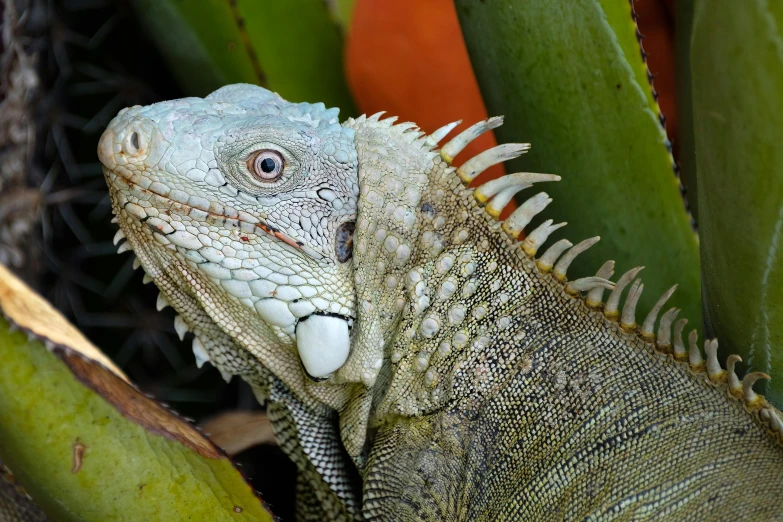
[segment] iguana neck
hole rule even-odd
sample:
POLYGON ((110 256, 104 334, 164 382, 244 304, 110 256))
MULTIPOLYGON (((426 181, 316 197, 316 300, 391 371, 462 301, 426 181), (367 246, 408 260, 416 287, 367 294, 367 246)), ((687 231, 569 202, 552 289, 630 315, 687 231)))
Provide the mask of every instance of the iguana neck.
MULTIPOLYGON (((392 125, 394 118, 380 121, 377 116, 347 121, 344 125, 355 129, 359 163, 360 194, 353 255, 357 309, 350 360, 335 375, 334 382, 354 383, 346 405, 339 408, 342 440, 361 471, 368 440, 376 428, 395 417, 420 417, 465 400, 474 403, 491 397, 506 384, 503 380, 531 366, 541 338, 538 326, 545 317, 561 317, 564 324, 581 324, 587 331, 561 332, 571 338, 600 333, 632 348, 671 351, 672 313, 662 318, 658 339, 651 331, 670 290, 640 328, 635 321, 635 304, 641 289, 632 285, 621 317, 617 308, 621 291, 637 274, 629 270, 604 306, 603 290, 614 286, 607 279, 613 273, 610 261, 593 277, 568 282, 566 272, 574 257, 597 241, 595 237, 574 246, 562 239, 535 260, 537 249, 558 226, 547 220, 519 244, 519 231, 550 202, 545 192, 533 196, 502 224, 496 218, 513 194, 537 181, 560 179, 539 174, 513 185, 509 176, 476 189, 466 188, 463 182, 487 166, 525 149, 497 147, 456 170, 448 164, 459 149, 459 137, 439 151, 433 151, 435 142, 411 124, 392 125), (515 347, 504 350, 487 350, 488 345, 515 347)), ((714 346, 707 365, 709 378, 726 386, 727 374, 714 359, 714 346)), ((704 379, 705 363, 694 344, 690 360, 694 379, 704 379)), ((675 327, 675 345, 681 345, 673 360, 687 358, 675 327)), ((749 406, 758 410, 764 402, 746 397, 749 406)), ((774 417, 774 410, 765 405, 766 418, 774 417)))
POLYGON ((465 189, 454 171, 434 148, 435 143, 411 124, 393 125, 394 118, 379 121, 377 116, 346 121, 345 125, 355 129, 359 163, 360 194, 353 257, 358 317, 352 333, 351 357, 333 378, 336 383, 360 383, 340 413, 343 442, 360 467, 367 434, 387 415, 416 416, 438 409, 454 395, 454 380, 462 378, 461 367, 481 351, 482 343, 488 343, 489 336, 513 335, 524 317, 524 299, 510 300, 511 293, 499 290, 510 282, 526 293, 531 286, 530 276, 524 266, 526 259, 512 241, 476 202, 472 189, 465 189))
POLYGON ((425 191, 432 181, 430 177, 440 158, 418 139, 423 134, 410 130, 404 133, 405 126, 392 126, 393 119, 378 121, 376 117, 365 120, 361 118, 344 123, 356 129, 356 143, 359 159, 359 175, 360 193, 356 229, 354 235, 354 279, 357 308, 357 320, 352 337, 352 351, 347 363, 338 371, 337 379, 352 382, 360 382, 370 389, 374 386, 384 364, 388 364, 389 358, 385 352, 390 338, 405 309, 403 294, 406 275, 419 256, 421 227, 421 207, 425 191))

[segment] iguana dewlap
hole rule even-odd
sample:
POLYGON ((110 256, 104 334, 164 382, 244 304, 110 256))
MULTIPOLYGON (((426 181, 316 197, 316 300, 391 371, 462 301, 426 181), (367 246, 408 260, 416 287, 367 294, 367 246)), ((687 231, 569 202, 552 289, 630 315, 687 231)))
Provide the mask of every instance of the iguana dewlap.
POLYGON ((518 192, 558 176, 517 172, 472 189, 465 186, 487 167, 524 153, 528 145, 508 144, 492 148, 454 169, 448 164, 472 139, 501 123, 500 117, 480 122, 436 150, 453 124, 427 136, 410 123, 364 116, 338 124, 337 111, 318 104, 292 104, 259 87, 233 84, 202 99, 190 98, 122 110, 102 136, 98 149, 109 187, 122 251, 132 249, 149 278, 162 290, 157 307, 174 306, 179 335, 191 331, 198 364, 209 361, 227 376, 242 375, 267 404, 281 446, 299 466, 298 509, 301 520, 551 520, 568 519, 772 520, 783 516, 783 455, 781 414, 751 389, 762 373, 736 378, 733 356, 724 370, 716 359, 717 341, 706 342, 703 356, 692 333, 685 348, 676 308, 658 316, 670 291, 639 326, 634 309, 643 288, 633 268, 611 284, 614 264, 608 261, 593 277, 568 281, 568 265, 598 238, 573 245, 563 238, 544 249, 548 236, 562 226, 546 220, 519 243, 520 233, 551 201, 543 191, 528 198, 506 221, 497 221, 500 212, 518 192))

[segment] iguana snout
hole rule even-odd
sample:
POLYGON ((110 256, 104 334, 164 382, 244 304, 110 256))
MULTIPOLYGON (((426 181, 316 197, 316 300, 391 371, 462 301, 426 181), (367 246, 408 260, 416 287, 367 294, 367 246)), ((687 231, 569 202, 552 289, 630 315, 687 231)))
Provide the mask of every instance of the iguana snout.
POLYGON ((116 128, 108 128, 103 134, 99 142, 98 149, 98 155, 101 162, 108 168, 113 170, 117 168, 118 164, 124 164, 128 161, 142 159, 148 151, 149 143, 150 129, 146 129, 135 126, 123 126, 116 128))

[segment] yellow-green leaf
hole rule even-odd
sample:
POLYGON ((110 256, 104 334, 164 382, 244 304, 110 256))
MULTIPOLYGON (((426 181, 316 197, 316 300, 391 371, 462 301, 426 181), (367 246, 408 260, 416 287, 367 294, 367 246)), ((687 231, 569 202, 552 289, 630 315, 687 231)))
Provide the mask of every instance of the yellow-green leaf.
POLYGON ((110 520, 220 521, 273 520, 253 490, 223 452, 195 428, 134 388, 81 334, 43 300, 20 283, 9 271, 0 266, 0 423, 0 460, 11 469, 19 482, 52 520, 104 522, 110 520))

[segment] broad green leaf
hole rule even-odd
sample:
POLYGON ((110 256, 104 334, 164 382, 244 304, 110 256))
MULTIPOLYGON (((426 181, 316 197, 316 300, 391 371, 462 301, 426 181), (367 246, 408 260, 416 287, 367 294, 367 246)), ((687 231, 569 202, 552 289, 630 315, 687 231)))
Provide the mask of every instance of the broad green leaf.
POLYGON ((739 2, 728 0, 696 0, 691 45, 693 112, 698 170, 699 209, 706 323, 719 338, 724 354, 737 352, 752 369, 773 375, 767 397, 779 407, 783 406, 783 2, 754 0, 739 2))
POLYGON ((693 126, 690 52, 691 29, 693 14, 693 0, 678 0, 675 4, 675 37, 677 90, 676 94, 679 147, 679 162, 681 182, 686 190, 690 210, 698 223, 697 170, 695 148, 695 139, 693 126))
POLYGON ((0 458, 51 520, 66 521, 150 520, 181 521, 206 520, 212 521, 273 520, 259 498, 223 452, 193 427, 138 391, 71 325, 39 297, 28 290, 5 269, 0 268, 0 458), (111 370, 94 359, 105 361, 111 370))
MULTIPOLYGON (((489 113, 505 115, 505 124, 496 130, 499 142, 532 142, 532 151, 509 165, 506 170, 557 173, 564 180, 539 187, 555 199, 542 215, 570 223, 561 234, 574 242, 600 234, 602 241, 577 258, 578 265, 569 270, 569 278, 593 274, 606 259, 616 259, 616 276, 637 265, 647 266, 642 275, 645 285, 637 321, 674 282, 680 285, 668 306, 678 306, 696 329, 701 326, 698 243, 680 194, 672 160, 637 41, 630 3, 626 0, 519 0, 493 1, 455 0, 469 52, 489 113)), ((535 192, 527 190, 522 197, 531 197, 535 192)))
POLYGON ((262 69, 249 53, 229 1, 159 0, 133 0, 135 11, 160 51, 184 92, 194 96, 203 96, 224 85, 231 83, 251 83, 265 86, 266 79, 262 69))
MULTIPOLYGON (((320 102, 341 108, 343 116, 355 115, 355 111, 344 79, 342 62, 342 35, 336 18, 323 0, 238 0, 231 2, 224 0, 133 0, 136 11, 163 55, 181 86, 189 94, 203 96, 223 85, 234 83, 255 83, 276 92, 290 101, 320 102)), ((338 13, 342 16, 350 14, 350 6, 341 4, 338 13)))

